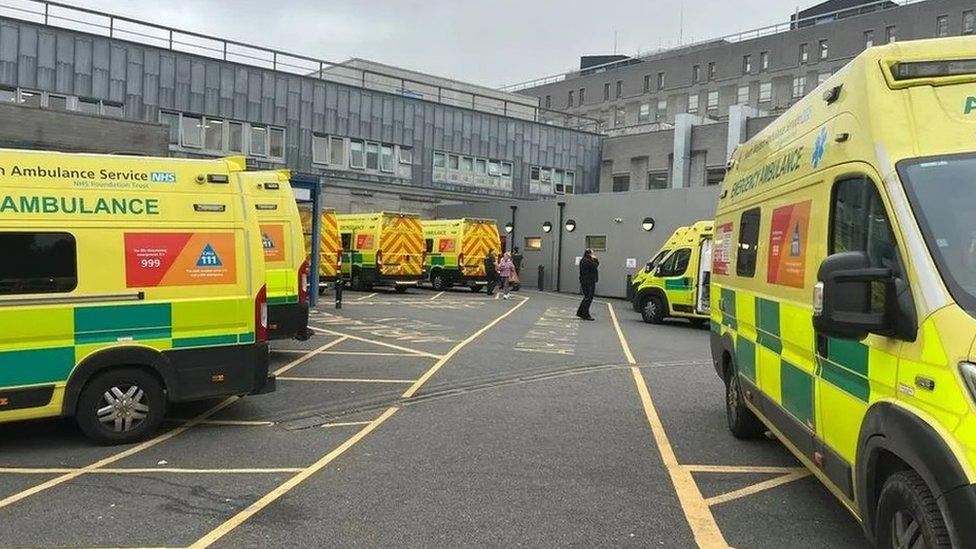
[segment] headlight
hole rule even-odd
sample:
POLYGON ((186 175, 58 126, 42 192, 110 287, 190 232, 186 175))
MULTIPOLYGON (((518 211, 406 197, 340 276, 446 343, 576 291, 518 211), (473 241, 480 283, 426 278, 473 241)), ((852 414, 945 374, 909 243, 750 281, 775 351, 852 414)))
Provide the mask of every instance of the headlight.
POLYGON ((976 364, 968 362, 961 362, 959 366, 960 373, 972 399, 975 404, 976 402, 976 364))

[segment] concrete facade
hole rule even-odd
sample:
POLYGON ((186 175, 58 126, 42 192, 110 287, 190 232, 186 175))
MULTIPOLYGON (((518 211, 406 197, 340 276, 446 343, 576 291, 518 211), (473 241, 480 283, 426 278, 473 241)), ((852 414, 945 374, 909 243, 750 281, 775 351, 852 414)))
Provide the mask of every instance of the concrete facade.
POLYGON ((530 288, 537 288, 539 266, 544 268, 543 288, 547 290, 556 290, 556 268, 560 265, 559 290, 566 292, 579 291, 578 270, 575 260, 587 246, 587 236, 606 237, 606 250, 595 252, 601 261, 597 295, 613 297, 625 297, 627 276, 635 274, 662 245, 677 227, 691 224, 697 220, 713 218, 718 198, 717 190, 713 188, 692 188, 635 191, 622 193, 567 196, 558 200, 517 201, 435 207, 436 218, 451 218, 467 216, 494 218, 501 234, 505 235, 504 226, 512 220, 512 207, 516 205, 513 238, 509 235, 510 242, 521 248, 523 253, 522 284, 530 288), (644 231, 641 225, 645 217, 652 217, 656 223, 652 232, 644 231), (533 250, 527 246, 526 237, 541 238, 541 249, 533 250), (571 219, 577 223, 574 232, 565 231, 565 222, 571 219), (563 222, 560 226, 558 202, 564 202, 563 222), (552 231, 546 234, 542 228, 545 221, 552 224, 552 231), (636 262, 636 268, 627 267, 628 258, 636 262), (558 253, 560 235, 563 241, 561 258, 558 253))

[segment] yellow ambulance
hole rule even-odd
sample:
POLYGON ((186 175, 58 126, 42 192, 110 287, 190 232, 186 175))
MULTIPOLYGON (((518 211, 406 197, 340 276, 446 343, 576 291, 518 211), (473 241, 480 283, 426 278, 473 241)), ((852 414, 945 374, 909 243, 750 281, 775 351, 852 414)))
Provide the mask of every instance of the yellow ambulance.
POLYGON ((633 290, 632 304, 635 312, 640 312, 642 308, 640 302, 636 299, 638 291, 644 280, 651 274, 658 263, 672 251, 679 240, 687 231, 691 227, 678 227, 671 235, 658 252, 646 263, 645 267, 638 271, 632 278, 631 283, 633 290))
POLYGON ((289 339, 307 340, 311 335, 308 325, 309 310, 308 297, 310 263, 304 251, 305 247, 298 207, 290 183, 290 172, 286 170, 271 171, 253 171, 239 174, 248 204, 258 219, 265 263, 268 310, 268 340, 289 339))
POLYGON ((267 316, 264 259, 257 218, 244 204, 241 177, 246 159, 196 160, 0 150, 0 351, 0 422, 73 415, 86 435, 102 443, 129 443, 151 434, 162 420, 168 403, 274 390, 273 377, 268 375, 267 316))
POLYGON ((861 522, 868 537, 878 547, 968 547, 976 538, 976 228, 976 36, 897 43, 868 49, 735 152, 720 195, 713 253, 712 355, 717 372, 725 381, 728 425, 734 435, 745 438, 768 430, 775 434, 861 522))
MULTIPOLYGON (((321 296, 330 284, 334 284, 339 280, 342 258, 342 250, 336 214, 333 208, 322 208, 319 227, 320 234, 319 253, 318 291, 321 296)), ((305 254, 311 258, 313 229, 312 218, 312 207, 311 203, 299 204, 301 221, 305 238, 305 254)))
POLYGON ((455 285, 466 286, 476 292, 487 284, 485 261, 489 251, 493 251, 497 259, 501 253, 501 244, 496 222, 488 219, 460 218, 462 219, 432 220, 422 220, 424 233, 426 254, 425 269, 426 278, 435 290, 445 290, 455 285))
POLYGON ((379 286, 393 287, 397 292, 403 293, 410 287, 415 287, 423 277, 424 255, 424 237, 419 215, 408 213, 377 212, 371 213, 337 215, 343 252, 342 273, 355 290, 364 290, 379 286))
POLYGON ((685 318, 694 324, 701 325, 708 322, 710 302, 709 292, 714 222, 710 220, 696 222, 671 242, 672 248, 642 280, 636 290, 634 299, 644 322, 659 324, 666 318, 685 318))

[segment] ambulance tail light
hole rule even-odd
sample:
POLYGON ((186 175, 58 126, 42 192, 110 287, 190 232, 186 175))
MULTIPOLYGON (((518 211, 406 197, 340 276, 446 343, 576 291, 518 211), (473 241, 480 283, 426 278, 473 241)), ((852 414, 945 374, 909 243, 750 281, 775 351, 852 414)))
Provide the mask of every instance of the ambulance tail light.
POLYGON ((337 251, 335 254, 336 257, 335 262, 336 269, 337 271, 342 268, 341 267, 343 262, 343 255, 342 251, 337 251))
POLYGON ((465 258, 464 253, 459 253, 458 256, 458 263, 459 267, 464 267, 465 265, 465 258))
POLYGON ((968 390, 971 399, 974 404, 976 404, 976 364, 969 362, 963 362, 959 364, 960 374, 968 390))
POLYGON ((427 256, 427 252, 426 250, 422 253, 421 258, 421 265, 422 267, 426 266, 427 256))
POLYGON ((376 255, 376 260, 375 260, 377 267, 382 267, 383 265, 383 254, 382 250, 377 250, 376 255))
POLYGON ((298 272, 298 298, 300 303, 307 302, 308 300, 308 296, 310 272, 310 263, 307 258, 302 264, 298 272))
POLYGON ((266 286, 262 286, 255 299, 255 340, 259 343, 267 341, 268 318, 267 295, 267 290, 266 286))

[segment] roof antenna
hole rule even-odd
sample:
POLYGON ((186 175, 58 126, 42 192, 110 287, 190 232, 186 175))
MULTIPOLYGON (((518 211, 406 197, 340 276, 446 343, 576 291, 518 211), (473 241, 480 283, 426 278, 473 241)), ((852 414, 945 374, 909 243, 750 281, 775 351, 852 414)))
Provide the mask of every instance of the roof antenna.
POLYGON ((679 32, 679 41, 678 45, 679 47, 683 45, 683 3, 680 7, 679 32))

